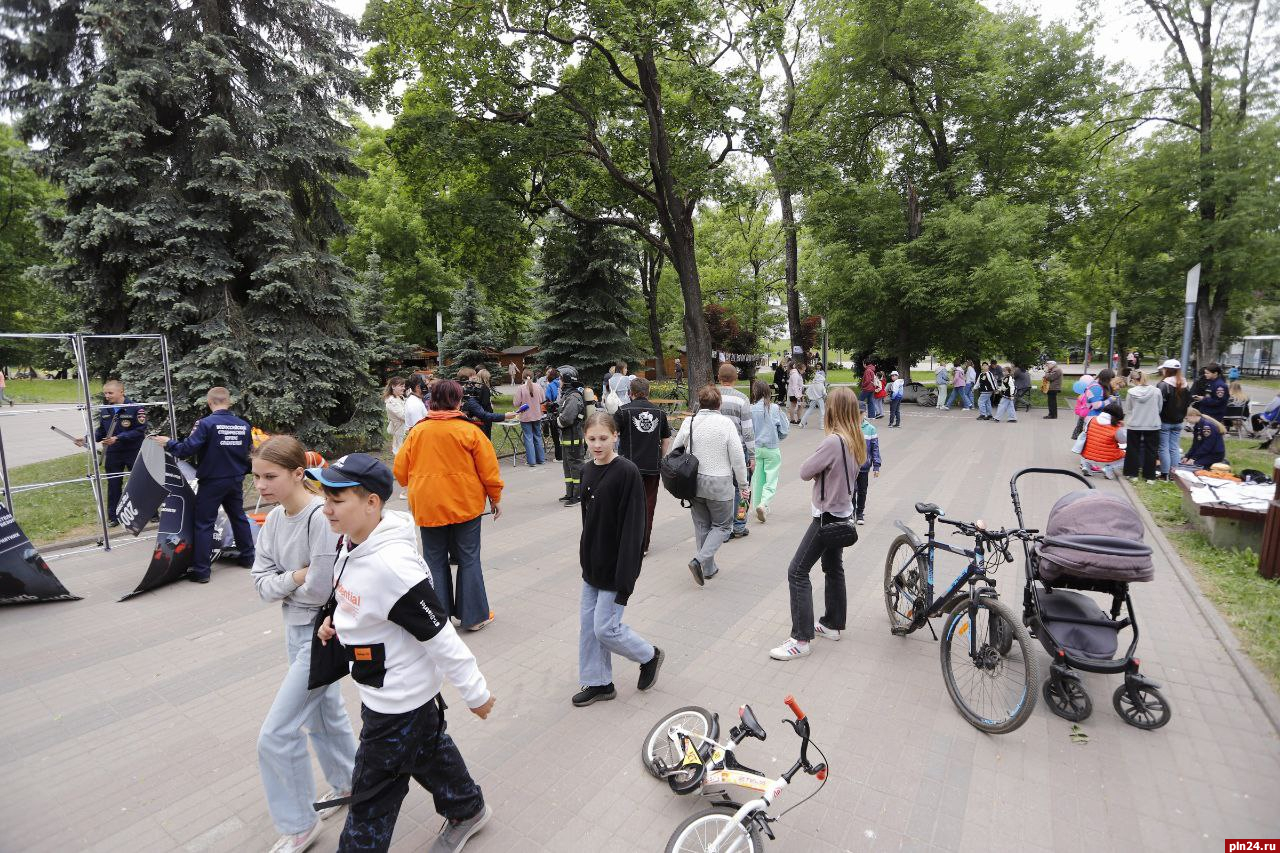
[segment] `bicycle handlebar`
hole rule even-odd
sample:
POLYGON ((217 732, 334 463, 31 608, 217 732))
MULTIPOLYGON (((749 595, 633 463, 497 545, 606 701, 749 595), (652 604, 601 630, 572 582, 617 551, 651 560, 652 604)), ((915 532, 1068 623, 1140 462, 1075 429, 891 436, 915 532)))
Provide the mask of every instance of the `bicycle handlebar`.
POLYGON ((796 716, 797 720, 804 720, 806 715, 801 709, 792 695, 789 694, 785 697, 784 702, 796 716))

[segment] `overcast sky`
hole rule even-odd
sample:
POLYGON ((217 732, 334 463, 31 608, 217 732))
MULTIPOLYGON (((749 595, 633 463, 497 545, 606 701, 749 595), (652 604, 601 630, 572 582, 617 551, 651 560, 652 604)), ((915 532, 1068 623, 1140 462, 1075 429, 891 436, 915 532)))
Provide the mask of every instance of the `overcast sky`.
MULTIPOLYGON (((1103 20, 1097 42, 1100 53, 1111 62, 1126 61, 1136 68, 1145 68, 1158 60, 1164 48, 1162 43, 1141 36, 1139 24, 1147 24, 1144 19, 1116 8, 1126 4, 1103 2, 1102 7, 1103 20)), ((991 8, 1021 8, 1034 10, 1042 19, 1072 23, 1079 20, 1080 0, 982 0, 991 8)), ((361 16, 366 5, 366 0, 329 0, 339 9, 358 20, 361 16)), ((389 125, 392 118, 384 113, 369 118, 378 125, 389 125)))

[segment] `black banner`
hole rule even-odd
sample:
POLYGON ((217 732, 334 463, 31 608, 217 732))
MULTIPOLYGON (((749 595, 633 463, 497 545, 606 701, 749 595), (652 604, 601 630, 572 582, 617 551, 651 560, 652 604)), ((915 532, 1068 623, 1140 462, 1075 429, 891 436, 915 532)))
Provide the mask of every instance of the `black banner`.
POLYGON ((54 601, 72 601, 80 599, 65 588, 19 526, 8 508, 0 503, 0 605, 54 601))
POLYGON ((159 507, 159 523, 155 545, 144 577, 133 591, 121 597, 120 601, 181 579, 193 564, 193 530, 195 495, 177 460, 155 442, 144 441, 119 507, 119 515, 122 525, 136 534, 143 531, 159 507))

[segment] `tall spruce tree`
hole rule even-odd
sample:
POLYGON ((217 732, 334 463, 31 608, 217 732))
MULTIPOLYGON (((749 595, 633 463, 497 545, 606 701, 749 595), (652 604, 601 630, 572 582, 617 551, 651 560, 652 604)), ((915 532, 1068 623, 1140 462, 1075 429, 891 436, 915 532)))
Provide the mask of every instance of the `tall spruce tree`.
POLYGON ((632 248, 616 228, 571 220, 557 223, 549 231, 543 245, 541 260, 545 287, 543 307, 545 316, 538 326, 536 336, 543 360, 550 365, 570 364, 577 367, 583 380, 593 384, 604 376, 609 366, 617 360, 635 358, 634 346, 629 337, 630 303, 635 287, 629 268, 632 261, 632 248))
MULTIPOLYGON (((265 430, 291 430, 310 446, 347 450, 379 435, 380 411, 365 356, 367 337, 352 319, 352 275, 328 249, 328 240, 343 229, 331 182, 357 172, 343 143, 351 130, 337 117, 345 99, 360 97, 353 53, 354 22, 325 3, 308 0, 210 0, 177 4, 166 0, 0 0, 0 59, 5 75, 0 104, 16 114, 22 137, 46 141, 40 166, 66 193, 45 219, 49 237, 66 263, 54 269, 59 283, 82 301, 89 328, 106 332, 162 332, 167 336, 181 421, 199 416, 205 388, 225 384, 238 399, 237 408, 265 430)), ((131 391, 154 399, 163 387, 154 347, 142 343, 126 352, 119 370, 131 381, 131 391)))
POLYGON ((370 371, 376 379, 384 380, 393 363, 403 358, 407 353, 407 348, 396 327, 389 318, 385 296, 385 278, 381 257, 375 249, 366 254, 364 271, 357 275, 357 285, 353 303, 353 313, 366 341, 365 357, 370 371))
POLYGON ((469 281, 455 292, 450 309, 450 330, 444 334, 441 343, 444 358, 449 362, 442 369, 443 375, 454 377, 461 367, 474 367, 491 358, 489 352, 497 349, 496 342, 493 338, 493 325, 490 313, 482 301, 477 287, 473 281, 469 281))

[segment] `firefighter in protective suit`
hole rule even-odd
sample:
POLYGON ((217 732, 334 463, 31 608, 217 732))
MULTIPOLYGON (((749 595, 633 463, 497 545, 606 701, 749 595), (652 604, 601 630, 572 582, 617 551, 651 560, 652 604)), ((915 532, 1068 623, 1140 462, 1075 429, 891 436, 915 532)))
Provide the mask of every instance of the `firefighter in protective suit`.
POLYGON ((577 505, 580 500, 581 475, 585 456, 585 438, 584 423, 588 413, 582 383, 575 367, 566 365, 558 368, 561 380, 561 388, 557 421, 559 428, 566 493, 560 500, 567 507, 577 505))

